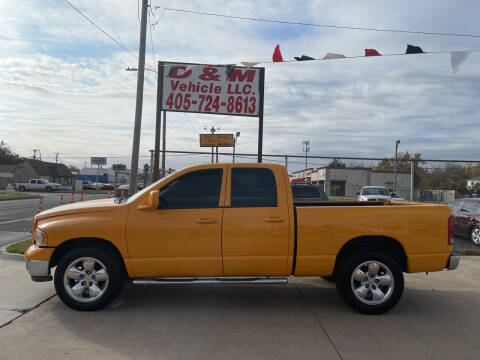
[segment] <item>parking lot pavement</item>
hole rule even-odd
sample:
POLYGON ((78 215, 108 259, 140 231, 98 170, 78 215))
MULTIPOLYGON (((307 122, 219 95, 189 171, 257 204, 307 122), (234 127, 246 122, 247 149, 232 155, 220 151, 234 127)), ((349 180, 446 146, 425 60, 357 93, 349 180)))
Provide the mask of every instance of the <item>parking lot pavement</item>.
MULTIPOLYGON (((367 316, 355 313, 339 297, 333 285, 318 278, 292 279, 288 285, 260 286, 256 285, 176 286, 126 286, 120 297, 105 310, 94 312, 79 312, 71 310, 54 297, 0 329, 0 347, 3 359, 30 359, 38 353, 44 358, 95 359, 283 359, 366 359, 385 358, 392 359, 478 359, 480 348, 477 334, 480 321, 480 257, 463 257, 457 271, 406 275, 406 289, 402 300, 391 312, 378 316, 367 316)), ((37 284, 31 283, 30 292, 38 291, 37 284)))
POLYGON ((7 255, 0 252, 0 327, 8 323, 21 315, 25 312, 33 308, 54 295, 55 293, 51 282, 47 283, 33 283, 30 278, 26 270, 23 256, 7 255))
POLYGON ((463 237, 457 236, 454 239, 454 251, 469 251, 480 252, 480 246, 474 245, 472 241, 469 239, 463 237))

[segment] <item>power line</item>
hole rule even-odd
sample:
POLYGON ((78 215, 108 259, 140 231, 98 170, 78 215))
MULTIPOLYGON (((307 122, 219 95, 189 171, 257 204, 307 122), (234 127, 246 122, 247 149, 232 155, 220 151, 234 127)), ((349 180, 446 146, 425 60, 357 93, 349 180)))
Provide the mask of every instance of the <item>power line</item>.
POLYGON ((310 23, 286 21, 270 19, 237 16, 222 14, 197 11, 185 9, 181 9, 158 6, 155 7, 158 8, 171 11, 187 13, 199 15, 218 17, 241 20, 258 21, 258 22, 275 23, 287 25, 291 25, 315 27, 330 28, 352 30, 371 31, 380 32, 404 33, 425 35, 446 36, 465 37, 480 38, 480 35, 470 34, 449 33, 429 32, 395 29, 383 29, 363 27, 344 26, 310 23))
MULTIPOLYGON (((65 2, 83 17, 93 25, 105 35, 114 42, 120 47, 127 52, 137 59, 138 59, 138 56, 117 40, 109 34, 98 25, 80 10, 69 1, 68 0, 64 0, 64 2, 65 2)), ((151 70, 155 72, 157 71, 153 70, 151 70)))

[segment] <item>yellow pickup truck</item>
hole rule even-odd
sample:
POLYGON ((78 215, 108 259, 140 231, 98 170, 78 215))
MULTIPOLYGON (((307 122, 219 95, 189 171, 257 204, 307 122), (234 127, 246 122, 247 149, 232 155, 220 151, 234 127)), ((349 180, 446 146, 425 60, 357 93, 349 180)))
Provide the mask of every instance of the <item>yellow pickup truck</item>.
POLYGON ((404 287, 403 272, 428 272, 456 268, 460 257, 452 255, 453 225, 449 207, 441 205, 398 202, 294 202, 287 172, 283 166, 268 164, 235 164, 202 165, 184 169, 162 179, 127 199, 105 199, 65 205, 41 212, 34 218, 32 231, 34 243, 25 253, 27 269, 34 281, 51 281, 50 269, 56 266, 54 284, 58 295, 65 304, 77 310, 96 310, 106 305, 116 297, 127 278, 138 284, 282 283, 291 276, 321 276, 334 281, 339 292, 346 302, 359 312, 373 314, 385 313, 399 301, 404 287))

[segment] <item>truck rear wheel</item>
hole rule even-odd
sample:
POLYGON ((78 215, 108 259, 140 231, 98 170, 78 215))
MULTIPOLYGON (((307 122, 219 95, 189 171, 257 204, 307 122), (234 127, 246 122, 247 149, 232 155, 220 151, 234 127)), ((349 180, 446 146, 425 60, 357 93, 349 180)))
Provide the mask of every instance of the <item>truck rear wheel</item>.
POLYGON ((379 314, 387 312, 397 304, 402 295, 404 287, 404 280, 402 271, 395 259, 385 253, 372 250, 373 251, 364 251, 351 256, 344 261, 340 267, 336 275, 336 286, 338 291, 345 301, 357 311, 366 314, 379 314))
POLYGON ((76 310, 88 311, 100 309, 107 305, 116 297, 123 287, 124 278, 121 267, 116 258, 104 250, 95 248, 81 248, 71 250, 61 259, 56 268, 54 282, 57 293, 61 300, 68 306, 76 310))

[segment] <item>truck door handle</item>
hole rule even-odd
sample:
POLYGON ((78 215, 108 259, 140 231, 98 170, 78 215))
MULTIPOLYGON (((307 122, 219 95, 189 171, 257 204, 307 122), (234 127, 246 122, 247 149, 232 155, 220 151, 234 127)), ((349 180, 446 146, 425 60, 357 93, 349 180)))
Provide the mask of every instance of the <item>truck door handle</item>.
POLYGON ((200 224, 211 224, 215 223, 215 220, 211 218, 199 218, 201 219, 197 219, 196 222, 200 224))
POLYGON ((278 216, 273 216, 275 217, 266 217, 265 220, 267 222, 283 222, 284 220, 283 218, 278 216))

